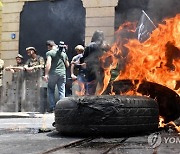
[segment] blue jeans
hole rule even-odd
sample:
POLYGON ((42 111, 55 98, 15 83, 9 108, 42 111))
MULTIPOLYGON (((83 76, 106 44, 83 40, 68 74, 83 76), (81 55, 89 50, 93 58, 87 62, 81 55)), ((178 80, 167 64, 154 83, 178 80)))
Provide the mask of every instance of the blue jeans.
POLYGON ((48 84, 48 92, 49 98, 50 108, 51 110, 54 109, 56 104, 55 99, 55 86, 57 85, 59 97, 59 100, 65 97, 65 88, 66 80, 66 76, 54 75, 49 75, 48 84))

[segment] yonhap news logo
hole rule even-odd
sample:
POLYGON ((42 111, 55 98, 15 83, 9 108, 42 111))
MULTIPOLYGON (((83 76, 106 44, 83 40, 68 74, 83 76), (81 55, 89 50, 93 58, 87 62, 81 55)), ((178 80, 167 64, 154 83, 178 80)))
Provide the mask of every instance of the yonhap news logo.
POLYGON ((162 140, 161 136, 159 132, 155 132, 157 133, 150 134, 148 137, 148 143, 152 148, 156 148, 156 147, 160 146, 160 145, 162 141, 162 140))
POLYGON ((148 144, 153 148, 155 148, 161 145, 161 143, 168 144, 180 144, 180 137, 178 136, 174 136, 162 137, 160 133, 158 132, 157 132, 150 134, 148 137, 148 144))

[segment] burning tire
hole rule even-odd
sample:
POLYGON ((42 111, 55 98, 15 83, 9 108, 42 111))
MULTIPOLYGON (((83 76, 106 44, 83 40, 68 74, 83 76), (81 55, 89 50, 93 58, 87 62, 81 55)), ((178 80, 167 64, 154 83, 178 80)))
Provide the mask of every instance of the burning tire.
POLYGON ((140 133, 144 133, 156 131, 158 127, 159 115, 158 105, 157 102, 150 98, 138 96, 121 96, 117 95, 113 96, 107 95, 103 95, 101 96, 94 96, 72 97, 67 97, 57 102, 55 112, 55 116, 56 130, 61 133, 67 135, 92 135, 90 136, 97 135, 114 135, 112 136, 135 134, 140 133))
MULTIPOLYGON (((159 115, 163 117, 166 124, 167 122, 173 121, 179 118, 180 116, 180 96, 173 90, 168 88, 168 87, 161 85, 160 84, 146 81, 143 81, 139 86, 137 90, 137 92, 142 94, 144 96, 148 96, 153 99, 157 99, 156 100, 158 103, 159 111, 159 115)), ((109 84, 106 90, 103 94, 108 94, 112 91, 116 94, 125 93, 131 90, 131 91, 135 89, 136 89, 136 85, 140 82, 138 80, 134 80, 134 82, 133 82, 130 80, 123 80, 119 81, 116 81, 109 84)))

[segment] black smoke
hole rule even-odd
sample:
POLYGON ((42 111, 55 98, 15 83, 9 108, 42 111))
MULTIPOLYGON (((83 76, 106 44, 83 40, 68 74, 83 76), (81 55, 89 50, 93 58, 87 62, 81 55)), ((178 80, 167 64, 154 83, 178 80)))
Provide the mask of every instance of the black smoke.
POLYGON ((180 13, 180 0, 149 0, 148 6, 147 8, 147 12, 152 19, 155 23, 159 23, 163 21, 166 18, 170 18, 175 16, 176 14, 180 13))
POLYGON ((119 0, 118 6, 115 9, 115 28, 116 30, 119 26, 128 21, 133 22, 138 22, 142 14, 142 10, 144 10, 156 25, 157 25, 162 22, 165 18, 169 18, 173 17, 177 14, 180 13, 180 0, 119 0))

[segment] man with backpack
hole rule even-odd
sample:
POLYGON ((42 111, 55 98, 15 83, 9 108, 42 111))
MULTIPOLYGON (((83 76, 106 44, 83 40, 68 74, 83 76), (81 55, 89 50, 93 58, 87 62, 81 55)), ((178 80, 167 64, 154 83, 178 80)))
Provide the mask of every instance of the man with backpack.
POLYGON ((66 75, 66 68, 70 66, 69 65, 68 57, 65 51, 66 51, 66 45, 64 45, 64 42, 60 42, 59 46, 58 44, 57 46, 53 40, 48 40, 46 43, 47 49, 48 47, 48 51, 46 54, 47 59, 46 63, 45 74, 44 78, 47 83, 48 81, 48 90, 50 106, 48 112, 53 112, 55 107, 55 86, 57 85, 59 97, 59 100, 65 97, 65 93, 66 75))

